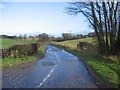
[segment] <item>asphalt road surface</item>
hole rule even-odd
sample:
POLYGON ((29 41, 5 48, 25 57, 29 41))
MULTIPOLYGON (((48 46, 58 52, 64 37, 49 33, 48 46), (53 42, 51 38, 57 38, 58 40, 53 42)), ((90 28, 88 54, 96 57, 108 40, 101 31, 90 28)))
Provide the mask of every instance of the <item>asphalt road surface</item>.
POLYGON ((47 49, 48 48, 45 54, 45 57, 39 60, 26 65, 18 66, 18 67, 5 70, 3 70, 2 75, 2 87, 5 88, 98 88, 98 87, 95 83, 95 82, 92 77, 87 70, 83 62, 80 60, 75 56, 65 51, 51 45, 47 45, 47 49))

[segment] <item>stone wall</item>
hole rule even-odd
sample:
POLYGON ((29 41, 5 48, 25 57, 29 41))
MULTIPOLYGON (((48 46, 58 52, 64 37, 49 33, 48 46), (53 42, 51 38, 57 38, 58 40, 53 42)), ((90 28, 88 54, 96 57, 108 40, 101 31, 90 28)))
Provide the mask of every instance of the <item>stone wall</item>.
POLYGON ((30 44, 26 44, 18 45, 14 45, 8 48, 4 48, 0 49, 0 52, 3 52, 1 53, 0 54, 1 57, 4 58, 14 57, 15 58, 23 58, 23 57, 32 55, 36 53, 38 49, 38 45, 39 46, 41 45, 36 43, 32 43, 30 44))

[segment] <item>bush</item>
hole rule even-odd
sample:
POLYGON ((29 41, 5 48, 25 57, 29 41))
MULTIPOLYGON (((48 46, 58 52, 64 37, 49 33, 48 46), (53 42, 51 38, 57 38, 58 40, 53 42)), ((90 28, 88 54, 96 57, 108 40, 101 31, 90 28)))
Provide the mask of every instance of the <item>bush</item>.
POLYGON ((22 58, 23 57, 32 55, 36 53, 38 49, 38 47, 37 43, 31 43, 31 44, 17 45, 15 45, 9 48, 5 48, 5 50, 3 47, 2 52, 2 58, 14 57, 15 58, 22 58))

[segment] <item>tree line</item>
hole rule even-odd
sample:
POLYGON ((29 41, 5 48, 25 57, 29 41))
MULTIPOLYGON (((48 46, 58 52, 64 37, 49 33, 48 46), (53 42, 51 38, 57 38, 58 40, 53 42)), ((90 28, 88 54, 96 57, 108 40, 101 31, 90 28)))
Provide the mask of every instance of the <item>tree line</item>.
POLYGON ((79 13, 81 13, 85 16, 89 23, 95 31, 95 33, 97 37, 98 47, 101 54, 108 55, 120 55, 120 15, 118 13, 118 9, 120 12, 120 2, 112 0, 114 1, 112 2, 104 2, 106 1, 102 2, 72 2, 68 4, 71 5, 67 7, 66 10, 69 15, 75 15, 79 13))

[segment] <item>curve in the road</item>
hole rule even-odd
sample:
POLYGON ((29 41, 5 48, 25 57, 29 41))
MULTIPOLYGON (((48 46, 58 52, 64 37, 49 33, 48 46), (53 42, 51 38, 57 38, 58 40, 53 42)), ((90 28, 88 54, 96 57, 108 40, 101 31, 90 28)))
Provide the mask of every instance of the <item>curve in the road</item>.
POLYGON ((98 86, 96 85, 94 80, 87 70, 83 62, 80 60, 75 56, 70 53, 67 52, 51 45, 47 45, 47 49, 48 48, 45 54, 45 57, 42 59, 27 65, 21 66, 17 68, 13 68, 8 70, 3 70, 2 82, 3 88, 98 88, 98 86))

